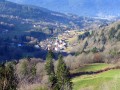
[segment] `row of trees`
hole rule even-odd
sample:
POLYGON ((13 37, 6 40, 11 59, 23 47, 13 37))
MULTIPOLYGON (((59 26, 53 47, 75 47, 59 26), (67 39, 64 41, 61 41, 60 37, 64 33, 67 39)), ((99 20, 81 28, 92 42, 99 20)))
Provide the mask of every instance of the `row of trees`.
POLYGON ((66 66, 66 65, 63 59, 62 55, 59 55, 57 69, 55 72, 54 67, 53 59, 54 55, 53 54, 50 50, 49 52, 46 59, 46 63, 45 68, 48 76, 49 76, 48 80, 49 79, 50 86, 48 86, 52 89, 50 90, 72 90, 72 85, 70 75, 70 73, 67 67, 66 66))
MULTIPOLYGON (((57 67, 56 69, 54 63, 53 59, 54 55, 52 51, 49 51, 47 57, 46 56, 45 68, 44 68, 48 77, 48 88, 50 88, 50 90, 72 90, 72 84, 69 70, 66 65, 63 59, 62 55, 59 55, 57 67)), ((12 62, 8 62, 4 64, 0 64, 0 90, 17 90, 17 89, 19 85, 18 85, 20 82, 19 78, 20 79, 20 77, 18 75, 18 73, 16 73, 16 67, 17 65, 12 62)), ((24 66, 23 64, 23 67, 25 71, 21 72, 26 76, 25 74, 27 74, 25 73, 34 75, 33 68, 31 71, 30 69, 31 73, 28 73, 27 72, 26 65, 27 67, 26 63, 24 66)), ((36 70, 36 69, 34 70, 35 72, 36 70)))

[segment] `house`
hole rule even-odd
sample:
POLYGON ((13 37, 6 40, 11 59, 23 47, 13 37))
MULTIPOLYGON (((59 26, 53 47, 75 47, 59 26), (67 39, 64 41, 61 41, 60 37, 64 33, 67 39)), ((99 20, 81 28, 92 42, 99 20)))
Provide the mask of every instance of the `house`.
POLYGON ((21 47, 23 45, 19 43, 19 44, 16 45, 19 47, 21 47))
POLYGON ((58 51, 59 53, 60 49, 59 47, 55 47, 54 49, 57 53, 58 51))
POLYGON ((34 45, 35 48, 38 49, 41 47, 38 45, 34 45))

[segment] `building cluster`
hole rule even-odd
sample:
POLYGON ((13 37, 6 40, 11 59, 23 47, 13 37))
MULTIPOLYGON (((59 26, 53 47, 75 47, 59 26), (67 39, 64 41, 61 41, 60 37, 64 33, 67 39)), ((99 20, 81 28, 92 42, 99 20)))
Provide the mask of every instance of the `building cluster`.
POLYGON ((0 14, 0 17, 3 18, 16 19, 20 19, 20 17, 11 15, 0 14))
POLYGON ((7 23, 3 22, 0 22, 0 33, 4 33, 2 34, 7 33, 8 33, 9 29, 13 29, 15 26, 16 25, 7 23))
POLYGON ((14 27, 14 24, 4 23, 6 22, 0 22, 0 25, 9 26, 10 27, 14 27))
POLYGON ((64 33, 60 34, 56 37, 44 40, 45 41, 41 41, 39 45, 40 47, 41 48, 45 50, 50 50, 58 52, 62 52, 63 50, 63 52, 69 47, 71 47, 77 45, 77 42, 74 41, 74 43, 70 44, 69 40, 72 39, 73 39, 79 35, 82 34, 86 33, 84 31, 80 31, 74 30, 72 31, 65 31, 64 33))
POLYGON ((50 50, 54 51, 59 52, 67 48, 67 44, 64 40, 54 39, 46 39, 48 40, 41 41, 40 44, 41 48, 46 50, 50 50))

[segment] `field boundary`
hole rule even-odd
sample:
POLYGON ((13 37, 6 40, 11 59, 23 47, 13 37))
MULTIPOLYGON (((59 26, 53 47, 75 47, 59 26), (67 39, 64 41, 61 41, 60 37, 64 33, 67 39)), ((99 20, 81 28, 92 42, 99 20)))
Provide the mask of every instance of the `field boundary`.
POLYGON ((102 73, 107 71, 116 69, 120 69, 120 66, 116 66, 114 67, 113 67, 109 68, 111 67, 103 69, 102 70, 94 71, 81 72, 79 72, 72 74, 71 75, 72 78, 77 77, 83 75, 92 75, 102 73))

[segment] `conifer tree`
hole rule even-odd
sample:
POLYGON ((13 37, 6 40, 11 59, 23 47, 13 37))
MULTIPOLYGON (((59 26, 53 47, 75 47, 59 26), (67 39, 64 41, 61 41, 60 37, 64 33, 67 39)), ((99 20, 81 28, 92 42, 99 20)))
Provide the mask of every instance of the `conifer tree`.
POLYGON ((17 90, 17 86, 18 82, 17 81, 17 77, 16 77, 14 68, 10 62, 9 64, 0 66, 0 71, 1 69, 0 76, 0 90, 17 90))
POLYGON ((12 63, 8 63, 5 68, 5 78, 7 82, 7 84, 5 88, 7 88, 4 90, 17 90, 17 85, 18 83, 17 78, 15 72, 14 65, 13 67, 12 63))
POLYGON ((67 68, 62 56, 61 54, 58 59, 57 73, 56 74, 57 78, 57 82, 59 89, 57 90, 72 90, 72 85, 70 76, 70 72, 69 72, 68 68, 67 68))
POLYGON ((53 52, 51 51, 49 51, 47 56, 46 59, 45 69, 47 73, 48 77, 49 75, 50 88, 54 90, 56 86, 56 77, 54 69, 53 56, 53 52))
POLYGON ((4 83, 3 83, 5 78, 4 77, 4 71, 5 73, 4 69, 5 71, 5 66, 1 64, 0 65, 0 90, 3 90, 4 83))

